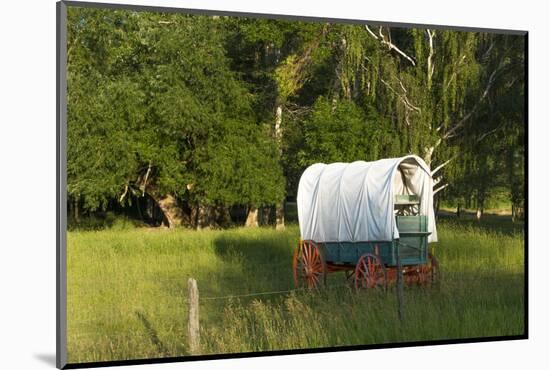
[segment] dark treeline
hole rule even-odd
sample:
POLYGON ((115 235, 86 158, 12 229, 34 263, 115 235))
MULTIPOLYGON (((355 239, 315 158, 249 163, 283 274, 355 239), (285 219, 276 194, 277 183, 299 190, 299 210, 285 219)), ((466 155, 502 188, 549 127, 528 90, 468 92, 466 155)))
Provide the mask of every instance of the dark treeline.
POLYGON ((249 225, 268 222, 284 227, 284 199, 294 198, 302 169, 315 162, 371 160, 414 153, 423 157, 435 173, 437 198, 461 207, 478 208, 480 217, 490 196, 499 191, 517 214, 523 209, 524 107, 524 36, 513 35, 306 22, 91 9, 68 7, 68 186, 69 212, 72 219, 109 210, 130 213, 147 221, 160 220, 169 226, 183 225, 197 228, 230 225, 236 214, 249 225))

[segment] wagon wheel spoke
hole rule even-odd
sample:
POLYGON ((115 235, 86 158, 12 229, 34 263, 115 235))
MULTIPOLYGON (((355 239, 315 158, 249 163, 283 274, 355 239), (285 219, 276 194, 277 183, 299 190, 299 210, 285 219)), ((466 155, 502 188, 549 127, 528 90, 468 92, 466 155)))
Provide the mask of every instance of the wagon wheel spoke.
POLYGON ((372 260, 369 255, 366 260, 367 261, 366 266, 366 278, 367 276, 366 283, 366 287, 368 288, 372 288, 374 284, 373 285, 374 275, 374 269, 372 261, 372 260))
POLYGON ((322 269, 323 265, 322 260, 321 262, 320 256, 316 256, 318 257, 313 261, 311 263, 314 268, 322 269))
POLYGON ((360 257, 355 270, 355 285, 356 289, 369 288, 373 288, 379 285, 387 286, 387 279, 384 267, 379 257, 368 252, 360 257))
POLYGON ((319 283, 319 279, 318 274, 314 273, 311 274, 311 275, 306 278, 308 278, 309 286, 307 287, 312 288, 313 288, 317 287, 319 283))
POLYGON ((302 266, 308 265, 309 262, 305 256, 302 256, 301 260, 302 264, 302 266))
POLYGON ((374 277, 375 273, 375 269, 373 261, 371 257, 369 255, 367 258, 368 271, 367 269, 369 275, 372 277, 374 277))
POLYGON ((302 250, 302 258, 306 260, 309 258, 309 249, 310 247, 308 243, 304 243, 302 250))
POLYGON ((359 262, 359 268, 356 272, 356 284, 358 280, 360 285, 363 289, 364 288, 368 287, 368 282, 369 278, 368 269, 367 263, 365 259, 361 259, 359 262))

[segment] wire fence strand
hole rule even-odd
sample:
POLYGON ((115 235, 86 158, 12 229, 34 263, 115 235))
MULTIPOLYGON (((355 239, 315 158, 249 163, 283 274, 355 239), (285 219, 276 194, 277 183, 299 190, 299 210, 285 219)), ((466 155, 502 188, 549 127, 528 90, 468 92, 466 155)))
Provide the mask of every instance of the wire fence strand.
MULTIPOLYGON (((476 286, 484 290, 490 289, 493 290, 500 287, 504 288, 502 280, 512 281, 522 285, 524 282, 524 275, 514 276, 508 276, 495 278, 495 276, 465 276, 461 273, 456 273, 442 272, 439 281, 426 286, 425 289, 435 285, 443 286, 448 289, 469 287, 469 283, 476 282, 483 282, 483 286, 476 286)), ((314 294, 337 288, 345 288, 354 289, 352 281, 342 284, 329 284, 315 289, 311 289, 303 287, 245 293, 241 293, 222 295, 204 295, 199 296, 199 301, 214 301, 258 297, 271 295, 286 294, 296 292, 304 292, 314 294)), ((182 294, 159 294, 159 296, 169 298, 178 298, 178 302, 187 303, 188 299, 184 296, 182 291, 182 294)), ((391 290, 394 288, 394 283, 390 283, 388 289, 391 290)), ((412 283, 407 285, 415 286, 419 284, 412 283)), ((112 307, 118 306, 115 302, 112 307)))
MULTIPOLYGON (((461 264, 460 266, 465 268, 464 271, 455 271, 458 273, 487 272, 493 271, 497 272, 510 267, 525 267, 525 263, 500 263, 493 258, 476 258, 475 262, 484 261, 488 261, 494 264, 495 268, 489 269, 485 266, 479 266, 479 268, 469 268, 467 264, 461 264)), ((186 284, 186 279, 191 276, 186 275, 179 277, 167 277, 151 276, 147 278, 142 278, 138 280, 133 280, 128 283, 134 285, 135 283, 140 282, 156 283, 177 281, 186 284)), ((75 282, 69 281, 69 283, 77 285, 82 284, 92 284, 100 289, 102 284, 108 285, 117 284, 116 279, 93 278, 91 279, 86 279, 74 281, 75 282)), ((287 260, 275 263, 255 264, 252 265, 256 267, 266 265, 272 266, 285 265, 291 270, 292 266, 287 260)), ((231 278, 242 279, 239 275, 231 278)), ((228 275, 232 275, 232 271, 228 271, 228 275)), ((105 272, 105 276, 112 272, 105 272)), ((128 279, 128 276, 123 278, 128 279)))

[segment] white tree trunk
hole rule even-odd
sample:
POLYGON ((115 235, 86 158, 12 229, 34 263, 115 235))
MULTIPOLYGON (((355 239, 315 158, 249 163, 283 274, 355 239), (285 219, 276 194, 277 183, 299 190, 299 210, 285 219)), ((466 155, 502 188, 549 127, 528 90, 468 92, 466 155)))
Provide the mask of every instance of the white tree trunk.
POLYGON ((285 202, 284 200, 277 206, 276 213, 276 230, 283 230, 285 227, 284 217, 285 213, 285 202))
POLYGON ((281 130, 282 118, 282 106, 278 105, 276 109, 275 126, 274 132, 275 136, 279 149, 281 148, 281 142, 282 134, 281 130))
POLYGON ((429 39, 429 44, 430 50, 429 55, 427 59, 427 73, 428 85, 428 89, 431 89, 432 83, 432 77, 434 72, 435 66, 433 62, 434 48, 434 44, 433 40, 436 32, 429 29, 426 29, 429 39))
POLYGON ((423 158, 429 168, 431 164, 431 162, 432 156, 435 149, 435 146, 433 146, 426 148, 425 151, 423 158))
POLYGON ((171 195, 167 195, 163 197, 157 196, 150 194, 153 200, 156 202, 163 213, 168 224, 167 226, 171 228, 182 225, 186 220, 186 216, 183 212, 176 199, 176 198, 171 195))
POLYGON ((258 227, 258 208, 253 206, 252 205, 249 209, 247 217, 245 224, 246 227, 258 227))
POLYGON ((203 205, 199 205, 198 208, 196 228, 198 230, 205 229, 209 229, 212 223, 212 211, 211 207, 203 205))
POLYGON ((482 208, 478 206, 476 214, 476 220, 479 222, 480 221, 483 214, 483 210, 482 208))
POLYGON ((80 222, 79 213, 79 209, 78 200, 75 200, 73 204, 73 214, 74 220, 77 224, 78 223, 80 222))
POLYGON ((262 225, 269 225, 271 209, 270 207, 262 207, 259 212, 259 216, 260 220, 259 223, 262 225))
POLYGON ((477 203, 476 219, 478 222, 480 221, 483 215, 485 202, 485 195, 484 191, 478 190, 477 199, 476 205, 477 203))
MULTIPOLYGON (((279 150, 279 152, 282 156, 282 131, 281 127, 282 121, 282 106, 278 105, 276 110, 275 125, 275 137, 279 150)), ((285 228, 284 219, 284 200, 277 206, 276 213, 276 230, 281 230, 285 228)))

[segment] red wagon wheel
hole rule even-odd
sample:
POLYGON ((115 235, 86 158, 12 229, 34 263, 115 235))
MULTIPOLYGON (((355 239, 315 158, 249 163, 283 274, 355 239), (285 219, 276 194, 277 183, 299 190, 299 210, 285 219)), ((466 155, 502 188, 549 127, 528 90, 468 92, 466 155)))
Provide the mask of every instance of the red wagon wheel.
POLYGON ((304 286, 310 289, 318 288, 322 282, 322 284, 326 284, 326 276, 327 270, 326 263, 323 257, 320 247, 312 241, 301 241, 294 253, 293 260, 293 270, 294 280, 296 287, 304 286))
POLYGON ((370 253, 366 253, 360 257, 356 265, 355 272, 355 289, 372 288, 378 286, 382 286, 387 289, 387 277, 386 270, 379 257, 370 253))

